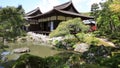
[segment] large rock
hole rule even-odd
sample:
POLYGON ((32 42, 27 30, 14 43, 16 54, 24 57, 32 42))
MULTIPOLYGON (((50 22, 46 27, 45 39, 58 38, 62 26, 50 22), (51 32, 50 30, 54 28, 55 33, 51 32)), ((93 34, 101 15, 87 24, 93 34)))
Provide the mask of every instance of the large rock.
POLYGON ((18 48, 13 50, 14 53, 23 53, 30 52, 30 49, 26 47, 22 48, 18 48))
POLYGON ((108 46, 115 47, 115 44, 110 41, 106 38, 96 38, 103 44, 98 44, 101 45, 108 46))
POLYGON ((82 44, 76 44, 75 47, 74 51, 80 52, 84 52, 88 50, 89 49, 89 45, 85 43, 80 43, 82 44))

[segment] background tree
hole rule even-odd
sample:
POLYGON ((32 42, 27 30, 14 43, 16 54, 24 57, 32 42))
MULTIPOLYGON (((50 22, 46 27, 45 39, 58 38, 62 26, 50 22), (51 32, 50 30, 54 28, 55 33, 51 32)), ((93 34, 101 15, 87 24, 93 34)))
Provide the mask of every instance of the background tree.
POLYGON ((119 32, 120 25, 119 14, 115 14, 114 11, 113 13, 109 7, 111 4, 112 3, 114 3, 110 0, 109 0, 104 3, 99 4, 101 5, 101 9, 102 9, 100 12, 99 17, 97 19, 98 25, 98 29, 103 33, 101 34, 109 35, 114 33, 119 32))
POLYGON ((3 42, 7 42, 4 40, 10 40, 14 39, 18 36, 24 35, 25 31, 24 33, 24 30, 22 30, 23 24, 24 26, 25 21, 23 15, 24 17, 24 11, 21 5, 19 6, 16 8, 17 7, 12 7, 6 6, 8 7, 2 8, 0 10, 0 54, 3 50, 4 52, 4 46, 7 45, 3 42))
POLYGON ((99 4, 95 3, 94 2, 91 6, 91 14, 90 15, 95 17, 95 20, 98 16, 99 10, 99 4))
POLYGON ((6 39, 9 39, 14 38, 18 36, 23 35, 23 30, 21 29, 25 22, 23 15, 24 15, 24 11, 21 5, 16 8, 17 7, 11 7, 7 6, 7 7, 1 9, 0 12, 0 28, 1 34, 0 32, 0 37, 2 37, 6 39))
POLYGON ((119 12, 114 10, 113 12, 113 9, 115 8, 111 7, 113 3, 114 5, 114 1, 116 2, 117 0, 108 0, 106 2, 102 3, 100 3, 101 9, 97 18, 97 24, 98 30, 99 34, 98 32, 99 36, 106 36, 106 37, 110 39, 108 40, 112 40, 116 45, 120 45, 120 40, 119 42, 120 36, 120 13, 119 12))
POLYGON ((112 2, 109 7, 110 7, 110 10, 116 13, 120 13, 120 0, 112 0, 112 2))

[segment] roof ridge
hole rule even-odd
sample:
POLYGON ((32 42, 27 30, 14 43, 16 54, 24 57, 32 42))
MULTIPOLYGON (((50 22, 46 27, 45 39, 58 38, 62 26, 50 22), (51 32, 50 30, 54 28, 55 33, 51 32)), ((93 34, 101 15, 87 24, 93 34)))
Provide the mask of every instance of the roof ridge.
POLYGON ((36 8, 26 13, 28 15, 32 14, 33 13, 38 10, 41 12, 39 13, 42 13, 39 7, 36 8))
POLYGON ((81 16, 85 17, 94 18, 92 16, 88 16, 78 13, 71 12, 69 11, 61 10, 56 10, 60 12, 61 12, 65 13, 63 12, 70 14, 68 13, 81 16))
POLYGON ((73 0, 70 0, 70 1, 57 6, 53 6, 55 7, 52 9, 56 9, 63 10, 70 6, 72 6, 74 11, 77 13, 79 13, 75 7, 72 1, 73 0))
MULTIPOLYGON (((65 3, 52 7, 56 9, 62 6, 66 6, 64 8, 68 7, 72 2, 73 1, 70 1, 65 3)), ((63 9, 63 8, 62 7, 62 9, 63 9)))

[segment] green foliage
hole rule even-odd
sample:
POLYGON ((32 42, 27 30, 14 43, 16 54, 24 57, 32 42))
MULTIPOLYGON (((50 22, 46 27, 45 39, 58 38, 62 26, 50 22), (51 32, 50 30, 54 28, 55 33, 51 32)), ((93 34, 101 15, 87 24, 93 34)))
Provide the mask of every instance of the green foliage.
MULTIPOLYGON (((88 34, 82 33, 77 33, 76 36, 72 35, 69 35, 69 36, 67 39, 65 35, 65 39, 61 41, 56 41, 55 47, 62 49, 73 50, 73 49, 75 45, 75 44, 80 43, 86 43, 90 45, 98 45, 99 42, 101 44, 99 40, 93 35, 95 34, 91 34, 87 33, 88 34)), ((68 36, 68 35, 67 34, 67 36, 68 36)))
MULTIPOLYGON (((79 68, 80 66, 81 61, 80 63, 81 59, 80 58, 81 54, 80 53, 70 52, 63 52, 55 55, 55 56, 61 57, 61 64, 62 62, 64 66, 65 65, 69 68, 79 68)), ((60 68, 65 68, 63 67, 62 67, 60 68)))
MULTIPOLYGON (((76 62, 78 65, 78 62, 80 66, 80 54, 78 54, 70 52, 64 52, 62 53, 56 54, 56 55, 44 58, 39 57, 28 54, 25 54, 21 56, 20 57, 15 63, 12 68, 28 68, 26 67, 31 68, 71 68, 73 67, 70 67, 74 65, 75 67, 76 62)), ((74 68, 79 68, 77 66, 74 68)))
MULTIPOLYGON (((92 64, 88 64, 84 62, 82 58, 80 53, 70 52, 64 52, 57 54, 56 55, 44 58, 39 57, 28 54, 25 54, 20 57, 15 63, 12 68, 28 68, 26 67, 31 68, 120 68, 118 67, 119 65, 119 59, 120 61, 119 57, 120 57, 119 55, 114 56, 110 58, 102 59, 104 58, 98 58, 98 56, 101 56, 99 57, 103 56, 102 53, 103 55, 103 50, 100 55, 96 54, 98 53, 96 51, 95 57, 97 56, 97 58, 92 59, 94 60, 99 59, 99 61, 102 61, 102 65, 100 62, 93 63, 90 61, 92 64)), ((86 58, 89 56, 84 57, 86 58)), ((97 51, 99 50, 95 50, 97 51)), ((89 58, 88 60, 90 60, 89 58)))
POLYGON ((90 15, 95 17, 95 21, 97 17, 98 17, 99 13, 99 4, 95 3, 94 2, 91 6, 91 14, 90 15))
POLYGON ((19 57, 18 59, 12 68, 28 68, 26 67, 31 68, 47 68, 45 65, 46 63, 44 59, 40 57, 34 56, 29 54, 25 54, 21 56, 20 55, 20 59, 19 57))
POLYGON ((57 42, 58 43, 54 46, 61 49, 65 49, 72 50, 73 49, 73 45, 74 45, 78 42, 80 42, 75 38, 68 38, 70 39, 65 39, 61 41, 57 42))
POLYGON ((85 33, 78 33, 77 36, 79 38, 80 42, 85 42, 85 38, 87 37, 85 33))
POLYGON ((120 4, 119 0, 112 0, 112 2, 109 7, 112 12, 116 13, 120 13, 120 4))
POLYGON ((28 68, 26 67, 31 68, 119 68, 120 58, 119 59, 120 55, 120 54, 118 54, 114 56, 110 57, 110 55, 111 51, 110 53, 111 48, 102 46, 93 46, 91 47, 90 47, 89 51, 86 52, 82 54, 74 52, 64 52, 57 54, 56 55, 44 58, 39 57, 27 54, 22 55, 15 63, 12 68, 28 68), (85 62, 83 61, 84 59, 85 61, 85 62))
POLYGON ((87 34, 83 33, 80 33, 76 34, 80 41, 81 42, 87 43, 87 44, 92 45, 96 45, 100 42, 99 41, 94 35, 94 34, 87 33, 89 34, 87 34))
POLYGON ((75 19, 67 21, 61 22, 57 28, 57 29, 50 33, 50 37, 64 36, 72 33, 73 35, 73 33, 84 32, 88 31, 89 27, 88 29, 88 26, 84 25, 80 18, 75 18, 75 19))
POLYGON ((110 68, 120 68, 120 54, 118 54, 114 56, 105 60, 102 65, 106 66, 110 68))
POLYGON ((119 18, 120 15, 113 12, 111 10, 109 7, 112 2, 113 1, 109 0, 104 3, 99 4, 101 5, 101 9, 103 10, 101 10, 97 19, 97 21, 99 33, 100 34, 104 36, 104 35, 110 37, 108 38, 115 39, 111 37, 114 36, 119 37, 118 33, 120 30, 119 31, 120 25, 120 18, 119 20, 120 16, 119 18), (117 36, 116 34, 117 32, 117 36), (115 34, 114 35, 114 33, 115 33, 115 34), (111 35, 113 36, 110 36, 111 35))
POLYGON ((85 64, 81 66, 83 67, 81 68, 109 68, 107 67, 101 66, 98 64, 85 64))
POLYGON ((47 57, 46 60, 48 68, 64 68, 65 64, 64 59, 60 58, 62 57, 56 56, 54 57, 47 57))
POLYGON ((104 59, 105 59, 109 56, 111 55, 111 51, 110 47, 106 47, 102 45, 103 46, 95 46, 91 45, 88 51, 84 52, 82 56, 82 58, 87 62, 85 63, 94 64, 96 63, 101 64, 102 63, 104 59))
POLYGON ((60 49, 66 49, 65 45, 63 45, 62 41, 60 41, 56 43, 55 47, 59 48, 60 49))
POLYGON ((21 29, 23 26, 25 22, 23 15, 24 15, 23 12, 24 14, 24 9, 23 11, 22 6, 18 6, 18 8, 12 7, 6 7, 1 9, 0 12, 0 28, 1 34, 0 32, 0 37, 4 37, 5 39, 9 39, 14 38, 18 36, 24 35, 24 31, 21 29))

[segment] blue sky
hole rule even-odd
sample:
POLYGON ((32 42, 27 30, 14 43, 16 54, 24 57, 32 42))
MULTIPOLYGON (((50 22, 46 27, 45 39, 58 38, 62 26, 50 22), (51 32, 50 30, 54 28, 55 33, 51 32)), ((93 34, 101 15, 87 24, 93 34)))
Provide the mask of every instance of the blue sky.
MULTIPOLYGON (((71 1, 69 0, 0 0, 0 6, 4 7, 9 6, 15 6, 22 5, 25 10, 25 12, 28 12, 38 7, 40 7, 40 9, 42 12, 46 12, 52 9, 53 7, 54 6, 59 5, 66 2, 71 1)), ((90 10, 91 4, 96 3, 102 2, 106 0, 72 0, 73 3, 76 9, 80 12, 89 12, 90 10)))

